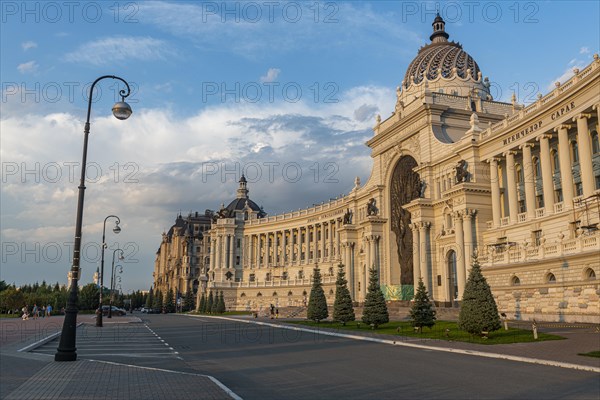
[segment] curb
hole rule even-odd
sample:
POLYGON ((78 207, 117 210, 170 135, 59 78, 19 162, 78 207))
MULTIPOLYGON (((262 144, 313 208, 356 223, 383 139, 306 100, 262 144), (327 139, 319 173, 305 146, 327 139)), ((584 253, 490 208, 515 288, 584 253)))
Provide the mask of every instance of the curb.
POLYGON ((556 361, 531 358, 494 353, 483 352, 479 351, 437 347, 404 342, 399 340, 397 341, 385 339, 381 339, 357 335, 345 334, 329 331, 317 330, 286 325, 274 324, 265 322, 237 319, 227 317, 211 316, 204 316, 186 315, 190 317, 205 317, 266 326, 277 328, 311 333, 363 341, 415 348, 427 350, 445 352, 491 358, 550 366, 592 372, 600 373, 600 368, 591 366, 568 363, 556 361))
MULTIPOLYGON (((37 341, 22 348, 17 350, 17 352, 29 352, 51 341, 62 334, 62 330, 60 330, 48 336, 37 341)), ((77 328, 83 324, 81 322, 76 325, 76 329, 77 328)))

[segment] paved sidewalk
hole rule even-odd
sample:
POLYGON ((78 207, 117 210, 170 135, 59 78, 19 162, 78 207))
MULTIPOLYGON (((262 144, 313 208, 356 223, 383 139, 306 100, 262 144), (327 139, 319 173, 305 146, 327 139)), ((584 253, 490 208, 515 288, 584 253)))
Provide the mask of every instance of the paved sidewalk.
POLYGON ((103 399, 176 399, 187 400, 198 399, 200 394, 202 399, 231 399, 232 397, 207 376, 111 363, 97 361, 80 360, 73 362, 50 362, 18 388, 7 396, 5 400, 58 399, 64 400, 103 399))
MULTIPOLYGON (((64 317, 54 316, 50 318, 41 318, 24 321, 20 319, 0 319, 0 399, 129 399, 133 400, 160 399, 238 399, 240 398, 214 378, 204 375, 95 360, 86 360, 80 359, 74 362, 54 362, 51 356, 31 353, 27 351, 43 344, 50 338, 55 338, 61 330, 64 317)), ((133 314, 121 317, 102 320, 104 326, 141 323, 141 319, 133 314)), ((94 315, 79 314, 78 324, 95 325, 94 315)))

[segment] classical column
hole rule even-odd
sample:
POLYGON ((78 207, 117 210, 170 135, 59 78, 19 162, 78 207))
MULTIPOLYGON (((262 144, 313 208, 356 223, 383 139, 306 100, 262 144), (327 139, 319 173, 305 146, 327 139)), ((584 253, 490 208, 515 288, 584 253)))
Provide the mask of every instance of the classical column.
POLYGON ((264 265, 267 267, 271 266, 270 265, 269 260, 271 248, 270 239, 270 232, 268 232, 266 233, 265 244, 265 248, 264 265))
POLYGON ((216 255, 216 263, 215 267, 220 269, 222 265, 222 248, 221 250, 222 244, 222 236, 220 235, 217 236, 216 255))
POLYGON ((465 258, 464 237, 463 225, 462 212, 454 212, 455 230, 455 238, 457 250, 457 266, 458 300, 461 300, 464 291, 466 280, 465 258))
POLYGON ((568 136, 568 131, 570 125, 563 124, 554 129, 558 131, 559 149, 560 172, 561 178, 561 183, 563 199, 563 209, 568 209, 572 208, 573 192, 573 181, 571 160, 570 153, 570 146, 568 136))
POLYGON ((296 265, 300 265, 301 257, 301 250, 302 252, 301 243, 301 229, 297 227, 296 232, 296 265))
POLYGON ((211 239, 210 259, 209 258, 210 266, 210 270, 213 271, 214 271, 216 263, 216 259, 217 241, 216 239, 211 239))
POLYGON ((329 247, 328 252, 328 259, 332 262, 334 261, 333 254, 334 251, 333 246, 333 225, 331 221, 329 221, 328 226, 329 247))
POLYGON ((430 223, 428 222, 421 222, 419 227, 420 245, 420 270, 423 278, 423 282, 429 294, 429 298, 433 297, 432 289, 430 286, 430 272, 428 268, 428 251, 427 240, 430 223))
POLYGON ((325 261, 326 240, 325 235, 325 223, 321 223, 321 260, 322 262, 325 261))
POLYGON ((354 283, 355 279, 355 272, 354 249, 354 244, 352 241, 349 245, 349 253, 348 266, 346 267, 349 284, 352 299, 354 300, 356 297, 356 292, 354 283))
POLYGON ((492 204, 493 224, 496 228, 500 226, 501 220, 500 190, 499 184, 498 165, 498 158, 494 158, 489 159, 490 167, 490 176, 491 190, 492 204))
POLYGON ((584 198, 586 197, 592 196, 595 190, 595 178, 593 173, 592 156, 592 148, 591 139, 588 130, 588 120, 592 116, 589 114, 582 113, 572 119, 577 122, 577 137, 579 158, 580 172, 584 198))
POLYGON ((527 217, 529 221, 533 220, 536 215, 535 211, 536 207, 535 196, 535 181, 534 170, 532 160, 532 154, 531 149, 534 145, 530 143, 526 143, 521 146, 523 153, 523 159, 524 165, 523 172, 524 176, 527 217))
POLYGON ((261 268, 261 260, 260 258, 262 250, 261 241, 261 234, 257 234, 259 235, 256 235, 256 241, 255 258, 255 262, 256 268, 261 268))
POLYGON ((541 166, 544 203, 545 214, 547 215, 554 212, 554 187, 552 173, 550 149, 550 140, 552 136, 548 134, 543 134, 538 137, 540 144, 540 156, 541 166))
POLYGON ((463 216, 464 243, 465 251, 465 259, 466 269, 470 269, 472 261, 471 260, 474 248, 473 244, 473 240, 472 219, 474 216, 474 210, 466 210, 463 216))
POLYGON ((282 265, 287 265, 287 230, 284 229, 282 232, 282 265))
POLYGON ((507 181, 507 185, 506 189, 508 193, 509 207, 509 214, 511 223, 517 223, 518 206, 517 191, 517 187, 515 177, 515 158, 516 152, 512 151, 509 151, 503 154, 506 156, 506 164, 507 166, 506 171, 507 181))
POLYGON ((411 225, 412 236, 413 250, 413 269, 414 289, 414 293, 416 293, 418 286, 419 279, 422 278, 420 267, 420 241, 418 225, 416 223, 411 225))
POLYGON ((317 235, 317 224, 314 224, 313 227, 313 262, 316 263, 317 261, 318 252, 317 235))
POLYGON ((230 255, 229 268, 234 268, 236 259, 235 257, 236 251, 236 242, 235 235, 231 234, 233 235, 230 235, 230 246, 229 244, 230 251, 230 255))

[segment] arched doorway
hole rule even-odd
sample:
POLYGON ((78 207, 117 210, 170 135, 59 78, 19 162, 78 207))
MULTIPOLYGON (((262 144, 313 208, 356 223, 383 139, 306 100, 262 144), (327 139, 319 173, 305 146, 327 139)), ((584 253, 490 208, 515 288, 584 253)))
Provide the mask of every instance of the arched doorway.
POLYGON ((448 296, 450 301, 452 302, 458 299, 457 269, 457 258, 455 250, 450 250, 447 255, 447 259, 448 289, 448 296))
POLYGON ((419 197, 421 184, 419 175, 412 170, 418 165, 414 158, 410 156, 402 156, 394 168, 391 179, 390 186, 391 224, 391 230, 395 233, 397 254, 400 267, 400 281, 401 285, 414 285, 413 268, 413 247, 412 232, 410 228, 411 218, 410 213, 403 208, 404 205, 419 197))

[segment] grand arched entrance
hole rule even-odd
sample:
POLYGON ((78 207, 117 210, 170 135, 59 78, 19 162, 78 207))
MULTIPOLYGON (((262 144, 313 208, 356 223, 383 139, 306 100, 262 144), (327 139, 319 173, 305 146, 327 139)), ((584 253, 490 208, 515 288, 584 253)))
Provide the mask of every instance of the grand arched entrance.
POLYGON ((414 286, 413 267, 413 243, 412 232, 410 228, 411 218, 411 214, 403 208, 404 205, 419 197, 420 191, 420 176, 412 170, 418 165, 414 158, 410 156, 402 156, 394 168, 391 179, 390 186, 391 224, 391 229, 395 235, 395 245, 400 268, 400 284, 403 286, 414 286))

